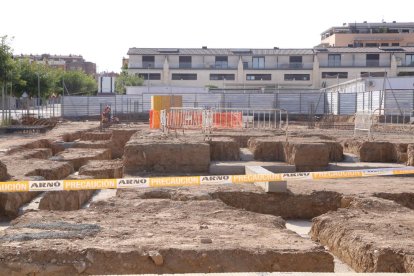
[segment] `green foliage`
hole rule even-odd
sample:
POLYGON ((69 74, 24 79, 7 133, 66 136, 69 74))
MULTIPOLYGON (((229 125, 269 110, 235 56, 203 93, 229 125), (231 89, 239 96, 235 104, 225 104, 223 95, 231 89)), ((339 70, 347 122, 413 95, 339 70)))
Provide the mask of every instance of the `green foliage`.
POLYGON ((43 98, 48 98, 53 94, 58 95, 63 93, 63 82, 65 86, 65 93, 72 94, 86 94, 88 95, 95 94, 97 90, 97 85, 96 80, 92 77, 87 75, 82 71, 70 71, 66 72, 61 69, 53 68, 46 65, 26 60, 14 60, 12 51, 7 36, 2 36, 0 39, 0 87, 5 84, 8 91, 12 90, 14 96, 19 97, 25 92, 32 97, 36 97, 39 95, 43 98))
POLYGON ((6 36, 1 36, 0 39, 0 84, 4 84, 7 80, 11 78, 11 71, 13 67, 13 61, 12 50, 8 43, 8 37, 6 36))
POLYGON ((122 70, 122 71, 119 77, 118 76, 115 82, 115 89, 116 93, 121 94, 125 94, 126 92, 126 87, 129 86, 142 86, 144 82, 144 79, 138 76, 128 74, 127 70, 122 70))
POLYGON ((61 75, 61 79, 62 79, 65 86, 65 96, 67 92, 69 95, 78 94, 89 95, 96 94, 97 90, 97 85, 96 80, 92 77, 87 75, 82 71, 66 71, 61 75))

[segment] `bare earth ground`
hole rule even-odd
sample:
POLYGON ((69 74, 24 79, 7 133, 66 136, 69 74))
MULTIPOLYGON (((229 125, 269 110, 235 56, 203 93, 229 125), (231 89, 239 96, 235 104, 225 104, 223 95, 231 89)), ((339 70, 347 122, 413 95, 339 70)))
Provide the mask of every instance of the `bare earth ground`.
MULTIPOLYGON (((293 181, 288 183, 288 194, 267 194, 253 184, 130 190, 119 190, 114 197, 106 197, 102 193, 102 200, 95 200, 85 209, 74 211, 32 211, 12 221, 12 226, 0 232, 0 275, 17 275, 33 273, 37 275, 59 275, 125 273, 241 272, 256 271, 309 271, 324 272, 333 271, 333 258, 323 247, 327 246, 357 271, 414 272, 413 238, 414 234, 414 177, 373 177, 363 178, 315 181, 293 181), (285 219, 313 219, 312 241, 285 228, 285 219)), ((39 137, 55 138, 71 129, 90 128, 97 124, 82 123, 64 123, 45 135, 0 137, 0 149, 6 149, 32 141, 39 137)), ((329 135, 339 140, 352 137, 352 131, 343 132, 331 130, 306 130, 300 127, 294 127, 291 135, 316 136, 329 135)), ((381 139, 413 142, 413 136, 385 135, 381 139)), ((191 139, 191 135, 187 134, 185 139, 191 139)))
POLYGON ((57 124, 55 128, 50 131, 46 133, 41 134, 37 133, 28 133, 10 134, 6 134, 0 135, 0 152, 4 152, 11 148, 34 141, 41 139, 55 139, 66 133, 80 131, 99 127, 99 122, 95 121, 85 122, 62 122, 57 124))

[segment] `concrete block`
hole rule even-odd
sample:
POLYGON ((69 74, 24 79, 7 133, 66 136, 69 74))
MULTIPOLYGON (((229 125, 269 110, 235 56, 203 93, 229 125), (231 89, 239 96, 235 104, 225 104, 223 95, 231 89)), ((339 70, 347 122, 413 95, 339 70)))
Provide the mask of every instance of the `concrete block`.
MULTIPOLYGON (((274 181, 270 182, 256 182, 254 183, 255 185, 260 187, 267 193, 271 192, 282 193, 287 192, 287 181, 274 181)), ((248 174, 274 174, 261 166, 246 166, 245 169, 245 173, 248 174)))

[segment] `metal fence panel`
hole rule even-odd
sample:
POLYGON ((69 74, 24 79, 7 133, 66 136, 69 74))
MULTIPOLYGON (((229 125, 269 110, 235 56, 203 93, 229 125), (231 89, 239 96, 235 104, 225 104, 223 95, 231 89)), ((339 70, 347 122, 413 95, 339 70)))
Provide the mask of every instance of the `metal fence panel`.
POLYGON ((355 93, 340 93, 339 96, 339 114, 342 115, 351 115, 355 114, 356 110, 357 98, 357 94, 355 93))

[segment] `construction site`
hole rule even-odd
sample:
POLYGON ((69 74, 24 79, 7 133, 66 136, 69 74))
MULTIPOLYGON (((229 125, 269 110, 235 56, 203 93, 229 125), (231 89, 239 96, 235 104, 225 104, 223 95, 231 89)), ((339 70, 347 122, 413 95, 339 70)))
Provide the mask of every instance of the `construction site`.
POLYGON ((0 275, 58 275, 239 272, 414 272, 414 127, 407 116, 382 111, 351 115, 292 115, 285 109, 189 108, 182 107, 182 98, 153 98, 149 121, 106 118, 76 121, 58 120, 44 133, 22 131, 0 135, 0 241, 0 275))

